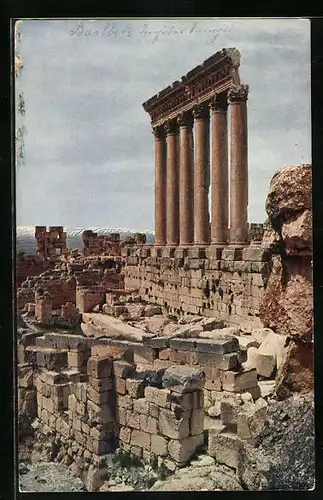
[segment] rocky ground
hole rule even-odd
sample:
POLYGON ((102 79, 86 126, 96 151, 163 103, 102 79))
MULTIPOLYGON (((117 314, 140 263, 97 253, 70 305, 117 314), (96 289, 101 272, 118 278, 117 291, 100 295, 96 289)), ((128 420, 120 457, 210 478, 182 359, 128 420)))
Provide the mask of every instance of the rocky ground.
POLYGON ((28 464, 25 462, 21 462, 19 466, 19 488, 21 492, 77 492, 86 491, 81 480, 73 475, 69 469, 69 468, 61 464, 47 462, 32 464, 28 464))

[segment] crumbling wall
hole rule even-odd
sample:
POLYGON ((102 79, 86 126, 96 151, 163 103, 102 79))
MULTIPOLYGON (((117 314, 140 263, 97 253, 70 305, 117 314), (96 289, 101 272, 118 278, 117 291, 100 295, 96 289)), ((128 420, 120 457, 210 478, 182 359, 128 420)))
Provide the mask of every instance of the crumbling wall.
POLYGON ((137 290, 142 300, 161 305, 167 313, 179 316, 185 313, 198 314, 205 316, 214 316, 229 323, 256 328, 262 326, 259 316, 260 303, 267 285, 267 281, 270 273, 270 252, 258 245, 251 245, 242 249, 229 246, 223 249, 210 247, 203 249, 194 248, 188 249, 178 249, 149 247, 125 247, 122 252, 124 263, 123 272, 125 276, 125 287, 126 291, 137 290))
POLYGON ((62 226, 52 226, 47 230, 47 226, 35 226, 35 236, 37 243, 37 255, 44 259, 55 257, 62 255, 67 252, 67 246, 66 242, 67 238, 67 235, 62 226))
POLYGON ((98 255, 106 253, 112 256, 120 255, 121 245, 120 238, 120 234, 116 233, 112 233, 108 235, 99 235, 91 230, 87 230, 82 233, 82 237, 84 245, 84 256, 93 255, 98 255))

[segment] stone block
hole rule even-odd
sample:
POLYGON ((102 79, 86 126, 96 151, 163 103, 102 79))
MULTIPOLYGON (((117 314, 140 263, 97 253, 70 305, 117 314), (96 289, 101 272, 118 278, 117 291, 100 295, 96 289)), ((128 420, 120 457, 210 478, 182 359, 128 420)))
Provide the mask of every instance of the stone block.
POLYGON ((180 415, 172 411, 161 408, 159 412, 159 429, 161 434, 167 437, 174 439, 182 439, 189 436, 190 429, 189 428, 190 412, 189 410, 181 412, 180 415))
POLYGON ((205 380, 205 376, 203 371, 199 370, 186 366, 175 366, 169 368, 165 370, 162 381, 163 387, 167 387, 172 389, 172 391, 181 393, 190 392, 204 387, 205 380))
POLYGON ((272 332, 267 335, 261 344, 259 348, 259 354, 270 355, 274 356, 276 363, 277 368, 279 368, 282 362, 285 342, 286 340, 286 336, 276 334, 272 332))
POLYGON ((148 451, 150 451, 150 447, 151 437, 149 433, 134 429, 132 433, 131 438, 131 443, 129 443, 133 446, 137 446, 144 449, 148 451))
POLYGON ((134 370, 134 365, 125 361, 115 361, 113 364, 114 375, 117 377, 126 379, 126 378, 131 376, 133 374, 134 370))
POLYGON ((144 396, 145 383, 144 380, 130 379, 126 378, 126 388, 128 392, 128 393, 131 397, 136 399, 141 398, 144 396))
POLYGON ((127 410, 126 417, 126 421, 128 426, 135 429, 139 430, 140 428, 140 415, 136 413, 135 413, 131 410, 127 410))
POLYGON ((128 395, 119 395, 117 399, 117 406, 122 407, 128 410, 132 410, 133 408, 133 399, 128 395))
POLYGON ((139 416, 140 422, 140 430, 142 430, 149 433, 150 434, 157 434, 158 432, 158 419, 147 415, 141 415, 139 416))
POLYGON ((222 372, 218 371, 218 376, 211 379, 207 378, 205 384, 205 389, 212 391, 222 391, 222 384, 221 377, 221 373, 222 372))
POLYGON ((117 407, 116 412, 116 416, 115 418, 117 423, 118 423, 121 425, 126 425, 127 421, 126 414, 127 414, 127 410, 126 409, 121 407, 117 407))
POLYGON ((107 378, 111 376, 112 372, 112 360, 108 357, 104 357, 95 356, 90 357, 87 363, 87 372, 90 377, 99 379, 100 378, 107 378))
POLYGON ((258 348, 254 347, 249 347, 247 350, 247 359, 245 362, 245 367, 252 368, 256 368, 257 364, 257 362, 258 348))
POLYGON ((102 378, 98 379, 97 378, 89 377, 89 385, 95 390, 98 392, 104 392, 113 389, 113 381, 111 377, 102 378))
POLYGON ((138 458, 142 458, 143 452, 143 448, 142 448, 138 446, 131 446, 130 451, 131 454, 137 456, 138 458))
POLYGON ((249 368, 245 368, 239 372, 227 371, 222 371, 222 384, 223 390, 231 392, 240 392, 247 389, 257 386, 257 374, 256 370, 252 368, 248 369, 249 368))
POLYGON ((115 377, 115 389, 117 393, 121 395, 125 395, 127 393, 126 384, 126 379, 115 377))
POLYGON ((112 391, 108 391, 100 392, 96 391, 93 387, 89 386, 87 390, 88 399, 92 401, 98 405, 103 405, 108 403, 112 404, 113 398, 115 397, 112 391))
MULTIPOLYGON (((77 399, 82 402, 85 403, 87 402, 88 395, 87 394, 88 385, 84 382, 80 382, 75 384, 74 383, 74 393, 77 399)), ((73 385, 71 385, 71 391, 73 386, 73 385)))
POLYGON ((184 409, 188 410, 195 409, 204 408, 204 395, 203 390, 197 390, 191 392, 185 393, 181 393, 171 392, 170 397, 170 402, 180 406, 184 409))
POLYGON ((151 452, 158 456, 162 457, 167 456, 168 453, 167 448, 168 441, 163 437, 159 435, 152 435, 151 438, 151 452))
POLYGON ((155 387, 147 386, 144 391, 144 395, 147 401, 161 407, 170 409, 170 400, 169 402, 170 390, 168 389, 160 389, 155 387))
POLYGON ((166 336, 155 336, 146 341, 147 345, 153 348, 157 349, 164 348, 168 348, 169 346, 169 340, 171 337, 164 335, 166 336))
MULTIPOLYGON (((159 409, 160 407, 155 404, 150 402, 149 405, 149 415, 153 417, 158 419, 159 415, 159 409)), ((169 409, 170 407, 170 402, 169 404, 169 409)))
POLYGON ((241 456, 241 442, 237 435, 226 432, 210 432, 211 429, 209 429, 209 433, 208 450, 209 455, 215 458, 217 462, 225 465, 234 469, 238 469, 241 456))
POLYGON ((107 404, 100 406, 96 404, 89 400, 87 403, 87 407, 89 419, 92 423, 109 423, 114 421, 114 419, 111 407, 107 404))
POLYGON ((204 444, 204 439, 203 435, 192 436, 181 440, 177 440, 171 439, 168 444, 168 452, 171 458, 176 462, 182 464, 188 461, 195 453, 198 448, 204 444))
MULTIPOLYGON (((171 338, 169 341, 169 345, 171 349, 173 349, 185 351, 195 351, 196 347, 196 339, 190 338, 185 339, 179 338, 171 338)), ((201 331, 203 331, 202 329, 201 327, 201 331)))
POLYGON ((200 435, 198 434, 203 434, 204 430, 204 409, 195 409, 191 411, 190 422, 190 434, 193 436, 200 435))
POLYGON ((246 247, 245 247, 242 252, 242 260, 246 261, 257 262, 261 262, 268 261, 270 256, 269 250, 260 246, 254 246, 250 245, 246 247))
POLYGON ((240 362, 239 357, 237 352, 235 352, 224 354, 207 353, 203 353, 197 352, 197 361, 199 365, 203 366, 203 371, 205 372, 206 378, 213 378, 210 374, 213 368, 217 370, 235 370, 240 366, 240 362))
POLYGON ((233 352, 237 352, 239 349, 239 343, 236 337, 228 335, 216 334, 210 339, 197 339, 196 350, 197 352, 201 352, 221 354, 225 354, 233 352))
POLYGON ((223 424, 228 425, 236 424, 237 422, 237 416, 240 410, 241 410, 241 406, 240 401, 238 401, 234 399, 225 399, 220 402, 221 418, 223 424))
POLYGON ((138 398, 140 399, 135 399, 133 402, 133 410, 138 413, 140 414, 147 415, 149 414, 149 402, 144 398, 138 398))
POLYGON ((91 348, 91 356, 107 357, 111 357, 114 361, 119 360, 123 360, 132 363, 134 360, 134 355, 132 349, 116 347, 108 344, 94 344, 91 348))
POLYGON ((119 433, 119 439, 122 441, 126 443, 130 443, 131 437, 131 432, 132 432, 130 428, 123 426, 122 426, 119 433))
POLYGON ((54 399, 56 398, 57 400, 58 411, 67 410, 68 408, 68 400, 70 393, 71 389, 71 385, 70 383, 66 383, 64 384, 58 384, 51 386, 50 396, 54 399))
POLYGON ((256 355, 256 366, 257 374, 264 377, 268 378, 272 377, 275 371, 276 367, 276 359, 274 355, 270 354, 264 354, 259 352, 259 349, 256 355))

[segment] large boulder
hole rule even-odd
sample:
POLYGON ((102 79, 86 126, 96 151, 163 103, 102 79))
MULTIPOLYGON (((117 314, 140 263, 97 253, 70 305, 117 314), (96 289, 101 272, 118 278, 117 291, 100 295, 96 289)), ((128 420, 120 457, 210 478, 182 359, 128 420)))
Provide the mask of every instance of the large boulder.
POLYGON ((273 253, 271 261, 271 271, 260 307, 260 317, 265 327, 271 328, 276 333, 291 339, 293 343, 284 350, 284 361, 279 372, 279 392, 282 398, 294 391, 301 392, 312 389, 314 376, 313 367, 313 298, 312 275, 312 169, 311 165, 303 164, 286 167, 279 169, 272 178, 266 202, 266 210, 268 215, 267 234, 263 244, 267 244, 273 253))

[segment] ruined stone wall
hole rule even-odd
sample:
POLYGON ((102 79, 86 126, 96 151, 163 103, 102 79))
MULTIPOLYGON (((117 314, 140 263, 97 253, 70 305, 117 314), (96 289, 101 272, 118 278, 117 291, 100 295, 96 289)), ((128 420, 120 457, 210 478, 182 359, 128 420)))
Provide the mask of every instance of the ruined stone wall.
POLYGON ((142 300, 158 304, 164 307, 166 312, 178 316, 184 313, 188 313, 216 317, 230 323, 255 327, 263 325, 259 319, 259 307, 266 287, 270 269, 270 253, 259 245, 249 246, 242 249, 234 248, 229 246, 223 249, 208 247, 204 249, 192 248, 187 250, 183 249, 158 248, 142 246, 124 248, 122 255, 124 260, 125 290, 139 290, 139 294, 142 300))
POLYGON ((37 243, 37 255, 45 259, 58 256, 68 252, 67 247, 67 235, 62 226, 52 226, 48 228, 48 231, 46 226, 35 226, 35 236, 37 243))
POLYGON ((99 235, 91 230, 87 230, 82 233, 82 237, 84 245, 84 256, 94 255, 98 255, 106 253, 112 256, 120 255, 121 248, 120 241, 120 236, 118 233, 114 233, 107 235, 99 235))
POLYGON ((28 302, 35 302, 35 296, 36 290, 40 289, 42 292, 46 292, 52 297, 52 309, 58 309, 68 302, 76 303, 76 287, 75 278, 67 275, 64 272, 54 271, 47 271, 39 276, 27 279, 22 285, 22 286, 18 292, 18 301, 19 307, 23 307, 28 302))
POLYGON ((16 274, 17 278, 17 286, 21 286, 21 284, 25 281, 27 277, 31 277, 36 276, 42 273, 46 270, 54 267, 55 263, 49 260, 45 260, 41 259, 37 256, 33 255, 26 255, 22 252, 17 254, 16 266, 17 272, 16 274))

